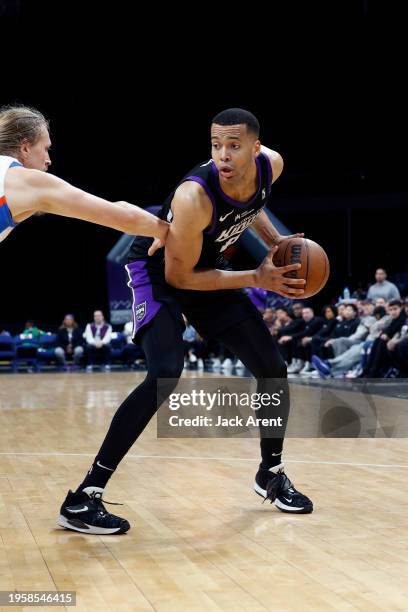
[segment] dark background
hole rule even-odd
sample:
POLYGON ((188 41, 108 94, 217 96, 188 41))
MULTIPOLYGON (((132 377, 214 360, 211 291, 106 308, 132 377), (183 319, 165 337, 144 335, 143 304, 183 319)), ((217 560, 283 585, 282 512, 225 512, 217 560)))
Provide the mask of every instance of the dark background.
MULTIPOLYGON (((225 7, 226 15, 218 5, 192 5, 183 9, 151 7, 151 14, 130 13, 123 2, 86 14, 72 6, 57 13, 22 3, 1 2, 0 12, 6 61, 3 66, 0 104, 24 103, 38 108, 51 120, 52 172, 86 190, 111 200, 123 199, 144 206, 160 203, 185 173, 199 161, 209 158, 209 127, 212 116, 228 106, 248 107, 261 122, 261 140, 284 155, 285 172, 276 184, 273 210, 292 231, 303 231, 327 250, 333 271, 327 288, 313 301, 317 308, 339 295, 345 285, 367 287, 377 266, 385 266, 390 274, 407 273, 406 100, 403 93, 405 76, 402 19, 394 6, 356 0, 351 2, 312 3, 294 2, 225 7)), ((106 254, 120 236, 115 231, 52 215, 28 219, 0 245, 0 328, 22 323, 30 317, 47 327, 58 325, 66 312, 73 312, 81 323, 89 320, 95 307, 107 311, 106 254)))

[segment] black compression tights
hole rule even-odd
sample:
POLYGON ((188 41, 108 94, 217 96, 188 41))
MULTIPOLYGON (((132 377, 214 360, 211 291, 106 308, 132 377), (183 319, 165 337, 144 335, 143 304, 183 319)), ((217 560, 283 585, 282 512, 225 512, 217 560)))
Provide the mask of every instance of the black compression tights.
MULTIPOLYGON (((148 373, 145 379, 121 404, 114 416, 104 441, 96 458, 92 470, 79 488, 92 485, 103 487, 119 463, 146 427, 158 408, 157 378, 175 379, 174 384, 166 390, 168 396, 173 391, 182 372, 184 361, 183 345, 181 325, 177 322, 164 304, 152 324, 143 333, 141 342, 147 361, 148 373), (110 470, 98 468, 97 461, 110 470)), ((241 322, 226 332, 217 336, 218 340, 227 346, 245 365, 258 381, 258 392, 276 392, 276 386, 264 379, 284 379, 279 386, 284 390, 283 400, 280 412, 286 424, 289 408, 289 394, 286 377, 286 367, 275 342, 261 319, 254 317, 241 322)), ((267 468, 280 463, 280 455, 282 451, 284 428, 282 428, 282 438, 261 438, 262 467, 267 468)))

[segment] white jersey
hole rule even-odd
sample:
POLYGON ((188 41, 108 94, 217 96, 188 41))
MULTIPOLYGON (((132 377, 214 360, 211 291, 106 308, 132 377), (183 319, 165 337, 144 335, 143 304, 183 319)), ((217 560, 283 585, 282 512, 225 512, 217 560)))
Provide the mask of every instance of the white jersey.
POLYGON ((17 224, 13 221, 6 199, 4 186, 6 173, 10 167, 17 166, 23 166, 16 158, 0 155, 0 242, 6 238, 6 237, 17 224))

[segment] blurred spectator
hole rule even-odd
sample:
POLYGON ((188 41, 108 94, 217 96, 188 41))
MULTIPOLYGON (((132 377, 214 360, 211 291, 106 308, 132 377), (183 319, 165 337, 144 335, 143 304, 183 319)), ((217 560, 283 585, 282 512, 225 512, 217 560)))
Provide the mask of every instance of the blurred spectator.
POLYGON ((333 349, 331 347, 331 341, 334 339, 347 337, 354 333, 359 323, 359 320, 357 316, 357 306, 354 304, 343 305, 345 304, 338 304, 338 313, 335 324, 328 335, 324 337, 317 335, 312 341, 312 354, 324 359, 334 357, 333 349))
POLYGON ((362 316, 363 312, 363 300, 358 299, 355 303, 356 303, 357 308, 358 312, 358 316, 362 316))
POLYGON ((391 372, 387 373, 386 376, 393 373, 392 370, 398 370, 399 377, 404 377, 408 365, 406 359, 404 340, 408 338, 408 320, 406 317, 404 324, 401 328, 400 331, 395 334, 394 337, 387 342, 387 350, 389 359, 392 365, 391 372))
POLYGON ((303 307, 302 312, 302 316, 304 323, 303 329, 292 334, 293 365, 288 368, 288 373, 305 373, 311 371, 311 342, 312 336, 318 332, 322 327, 324 323, 323 318, 315 316, 312 307, 303 307))
POLYGON ((186 327, 183 336, 185 360, 185 367, 191 366, 192 367, 196 367, 201 370, 204 366, 204 363, 201 354, 204 344, 202 340, 198 335, 195 329, 188 321, 183 313, 183 317, 186 327))
MULTIPOLYGON (((323 319, 323 323, 317 334, 314 334, 311 339, 311 354, 318 354, 320 347, 327 339, 331 337, 333 333, 335 328, 339 322, 337 316, 337 312, 336 307, 329 305, 324 306, 322 311, 323 319)), ((343 313, 345 309, 345 305, 339 305, 342 307, 343 313)))
POLYGON ((345 303, 340 303, 338 304, 337 305, 337 313, 336 318, 338 322, 340 322, 344 320, 345 316, 344 316, 346 305, 345 303))
POLYGON ((362 301, 361 302, 361 311, 359 311, 359 316, 362 317, 374 316, 374 312, 375 306, 373 302, 369 300, 364 300, 362 301))
MULTIPOLYGON (((366 304, 363 308, 363 317, 356 317, 355 322, 358 323, 355 330, 350 335, 342 337, 336 338, 330 340, 330 345, 333 351, 334 357, 341 355, 353 345, 362 343, 368 335, 370 328, 376 321, 375 317, 371 314, 364 315, 364 313, 368 313, 373 309, 370 308, 371 304, 366 304)), ((348 315, 347 311, 346 318, 348 315)))
POLYGON ((277 317, 272 307, 268 307, 264 310, 263 315, 263 319, 270 333, 273 334, 274 332, 274 328, 277 317))
POLYGON ((349 370, 349 378, 355 378, 363 370, 358 367, 362 358, 362 351, 367 347, 371 345, 374 340, 382 332, 384 325, 388 323, 389 317, 386 313, 384 307, 379 307, 374 310, 373 316, 363 317, 355 333, 347 338, 341 338, 342 341, 348 340, 349 347, 344 352, 338 353, 336 357, 327 360, 323 360, 316 356, 313 357, 313 363, 321 376, 343 376, 349 370))
POLYGON ((275 319, 274 323, 270 329, 270 331, 274 336, 278 336, 280 330, 288 325, 293 322, 293 313, 290 312, 289 309, 284 306, 277 306, 275 313, 275 319))
POLYGON ((391 317, 387 312, 385 306, 376 306, 373 313, 376 321, 370 328, 369 334, 362 345, 361 350, 360 360, 354 371, 349 372, 349 378, 354 378, 361 375, 362 372, 366 366, 369 354, 370 354, 373 343, 382 333, 387 326, 391 323, 391 317))
MULTIPOLYGON (((28 320, 25 324, 25 328, 21 335, 22 336, 26 337, 28 339, 32 339, 36 341, 38 341, 41 335, 45 334, 46 332, 41 330, 37 327, 35 326, 34 321, 30 320, 28 320)), ((27 346, 31 344, 27 342, 28 343, 23 343, 22 346, 27 346)))
POLYGON ((129 344, 133 344, 132 337, 133 339, 133 332, 134 324, 132 319, 125 324, 123 329, 123 333, 126 339, 126 343, 129 344))
POLYGON ((78 366, 84 354, 83 342, 83 333, 76 322, 74 316, 71 314, 67 314, 64 319, 57 333, 57 346, 55 349, 55 358, 60 366, 66 366, 66 359, 73 360, 74 364, 78 366))
POLYGON ((123 351, 123 360, 125 364, 128 368, 136 367, 142 369, 145 365, 145 360, 144 353, 141 347, 137 344, 133 343, 133 326, 134 328, 133 320, 127 322, 124 326, 123 331, 126 341, 126 345, 123 351))
POLYGON ((87 371, 91 372, 95 363, 96 362, 102 365, 106 371, 110 371, 110 347, 112 328, 105 320, 102 311, 96 310, 94 313, 94 322, 87 324, 84 335, 86 341, 87 371))
POLYGON ((398 370, 398 378, 408 378, 408 333, 403 334, 403 327, 401 333, 401 337, 392 349, 390 349, 390 357, 393 364, 398 370))
POLYGON ((300 302, 295 302, 290 313, 290 320, 285 324, 281 324, 281 328, 279 330, 277 335, 279 348, 283 358, 290 367, 295 366, 294 361, 292 343, 292 335, 302 330, 305 325, 302 315, 303 304, 300 302))
POLYGON ((337 324, 330 338, 323 343, 320 347, 320 356, 331 358, 335 356, 333 348, 333 342, 338 339, 346 338, 352 335, 356 330, 360 322, 360 321, 356 304, 346 304, 344 311, 344 320, 343 320, 337 324))
POLYGON ((378 338, 374 341, 366 366, 361 375, 362 377, 371 378, 381 377, 391 365, 391 360, 387 349, 387 345, 390 340, 397 338, 406 320, 406 314, 399 300, 392 300, 388 306, 388 312, 391 317, 391 321, 378 338))
POLYGON ((374 302, 376 308, 377 307, 382 306, 386 308, 387 308, 388 304, 388 302, 382 297, 378 297, 380 298, 376 298, 374 302))
MULTIPOLYGON (((38 344, 40 336, 46 333, 35 326, 34 321, 28 320, 25 324, 25 330, 19 335, 22 340, 21 344, 17 347, 17 354, 18 358, 23 359, 35 359, 37 355, 38 351, 39 344, 38 344)), ((32 367, 28 367, 28 371, 32 371, 32 367)))
POLYGON ((400 300, 401 298, 400 293, 396 285, 392 283, 387 280, 387 272, 382 268, 376 269, 375 277, 376 283, 370 286, 367 295, 367 300, 374 300, 379 297, 383 297, 386 301, 395 300, 400 300))
POLYGON ((357 300, 356 306, 357 306, 358 311, 358 315, 360 318, 366 316, 372 316, 375 306, 373 302, 369 300, 357 300))
POLYGON ((291 309, 293 314, 293 319, 298 319, 300 322, 302 319, 302 312, 304 304, 301 302, 294 302, 291 309))

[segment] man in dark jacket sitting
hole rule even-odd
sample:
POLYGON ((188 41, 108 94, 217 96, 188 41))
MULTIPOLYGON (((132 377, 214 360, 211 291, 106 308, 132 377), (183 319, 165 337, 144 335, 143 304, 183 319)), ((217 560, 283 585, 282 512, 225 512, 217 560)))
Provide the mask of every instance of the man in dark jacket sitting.
POLYGON ((349 337, 355 332, 360 322, 358 315, 358 310, 356 305, 353 303, 346 305, 344 312, 344 318, 336 324, 330 336, 325 341, 321 343, 319 347, 313 347, 313 353, 324 359, 334 358, 334 353, 331 345, 333 339, 349 337))
POLYGON ((278 311, 282 311, 287 310, 282 307, 278 308, 276 312, 278 318, 282 323, 277 335, 278 346, 283 358, 290 368, 294 365, 292 339, 292 334, 296 333, 303 330, 305 324, 302 315, 303 304, 300 302, 295 302, 292 307, 292 310, 286 311, 288 316, 281 319, 278 311))
POLYGON ((323 318, 315 316, 312 307, 303 307, 302 312, 302 316, 304 323, 303 327, 298 332, 292 333, 291 338, 294 362, 293 367, 288 368, 288 373, 295 373, 306 372, 310 369, 311 353, 311 337, 321 329, 324 323, 323 318))
POLYGON ((73 315, 67 314, 64 318, 63 322, 57 333, 57 347, 55 350, 55 356, 57 361, 60 366, 65 366, 67 358, 73 361, 75 365, 79 365, 84 352, 83 343, 83 333, 76 322, 73 315))

